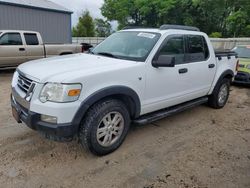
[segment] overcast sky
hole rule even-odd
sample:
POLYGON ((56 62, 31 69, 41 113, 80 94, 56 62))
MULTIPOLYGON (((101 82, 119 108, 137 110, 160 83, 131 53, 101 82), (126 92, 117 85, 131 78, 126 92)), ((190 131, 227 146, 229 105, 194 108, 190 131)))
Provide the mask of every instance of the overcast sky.
POLYGON ((73 11, 74 13, 72 16, 72 21, 73 27, 77 23, 79 15, 81 15, 82 12, 87 9, 90 11, 92 17, 93 16, 95 18, 102 18, 102 17, 101 13, 100 8, 102 5, 104 1, 102 0, 65 0, 49 0, 63 6, 64 7, 68 9, 73 11))

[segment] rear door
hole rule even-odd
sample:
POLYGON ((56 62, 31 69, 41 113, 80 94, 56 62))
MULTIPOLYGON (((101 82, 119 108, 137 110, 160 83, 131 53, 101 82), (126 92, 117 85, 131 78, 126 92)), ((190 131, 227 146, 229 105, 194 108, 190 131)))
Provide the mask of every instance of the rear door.
POLYGON ((26 54, 22 38, 20 33, 16 32, 9 32, 1 35, 0 40, 0 67, 11 66, 15 66, 26 61, 26 54))
POLYGON ((26 45, 25 47, 26 49, 26 55, 27 61, 31 61, 32 60, 43 58, 45 57, 44 50, 44 46, 43 44, 39 44, 39 40, 37 34, 35 33, 24 33, 24 37, 26 45))
POLYGON ((185 36, 186 40, 186 46, 185 61, 188 67, 189 80, 188 84, 190 89, 189 88, 187 92, 194 93, 201 95, 206 95, 209 91, 213 82, 216 72, 216 64, 215 60, 212 55, 212 54, 209 53, 208 45, 204 36, 200 35, 187 35, 185 36))

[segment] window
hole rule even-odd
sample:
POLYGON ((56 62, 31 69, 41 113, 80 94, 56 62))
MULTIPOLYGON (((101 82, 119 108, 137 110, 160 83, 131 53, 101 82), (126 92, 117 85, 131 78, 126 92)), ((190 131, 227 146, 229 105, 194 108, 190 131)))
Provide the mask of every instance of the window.
POLYGON ((186 56, 185 58, 186 62, 194 62, 205 61, 209 56, 209 51, 205 38, 202 36, 194 35, 190 35, 188 36, 187 37, 187 51, 186 56))
POLYGON ((146 32, 128 31, 121 31, 123 32, 119 32, 115 33, 109 37, 93 49, 92 53, 97 55, 101 53, 104 54, 110 54, 110 56, 114 56, 116 58, 129 60, 136 61, 145 61, 151 51, 159 39, 161 35, 157 33, 146 32))
POLYGON ((175 58, 175 64, 183 64, 184 62, 184 37, 182 36, 175 36, 171 38, 170 38, 160 51, 159 55, 165 55, 174 56, 175 58))
POLYGON ((38 39, 36 34, 32 34, 26 33, 24 35, 26 42, 27 45, 38 45, 39 43, 38 39))
POLYGON ((0 39, 0 45, 22 45, 22 41, 21 36, 19 33, 7 33, 3 35, 0 39))

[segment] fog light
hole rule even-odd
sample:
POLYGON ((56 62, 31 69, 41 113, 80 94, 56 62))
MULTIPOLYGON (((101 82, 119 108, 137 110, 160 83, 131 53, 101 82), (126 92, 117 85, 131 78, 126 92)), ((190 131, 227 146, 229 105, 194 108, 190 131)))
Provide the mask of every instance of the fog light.
POLYGON ((41 115, 41 120, 45 122, 57 124, 57 117, 45 115, 41 115))

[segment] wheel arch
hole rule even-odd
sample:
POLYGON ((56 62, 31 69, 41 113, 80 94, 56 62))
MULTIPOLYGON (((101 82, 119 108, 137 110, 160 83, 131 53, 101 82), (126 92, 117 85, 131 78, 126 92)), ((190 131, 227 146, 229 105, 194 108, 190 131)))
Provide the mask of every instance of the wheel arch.
POLYGON ((73 120, 73 124, 77 126, 79 126, 80 123, 82 119, 91 106, 98 102, 107 98, 112 98, 121 100, 128 108, 131 116, 132 118, 136 118, 139 117, 141 110, 141 106, 140 99, 136 92, 132 89, 128 87, 124 86, 113 86, 111 87, 104 88, 102 89, 97 91, 91 95, 81 103, 81 105, 78 110, 73 120))
POLYGON ((72 54, 74 53, 69 51, 67 52, 61 52, 59 56, 68 55, 72 54))
POLYGON ((215 89, 218 84, 219 83, 225 78, 229 79, 231 83, 234 76, 234 72, 232 70, 228 69, 229 70, 224 71, 218 79, 215 84, 210 91, 209 94, 212 94, 213 93, 215 89))
POLYGON ((231 82, 232 80, 232 79, 234 76, 234 72, 231 70, 226 70, 226 72, 225 70, 219 78, 216 84, 220 82, 225 78, 230 79, 231 82))

